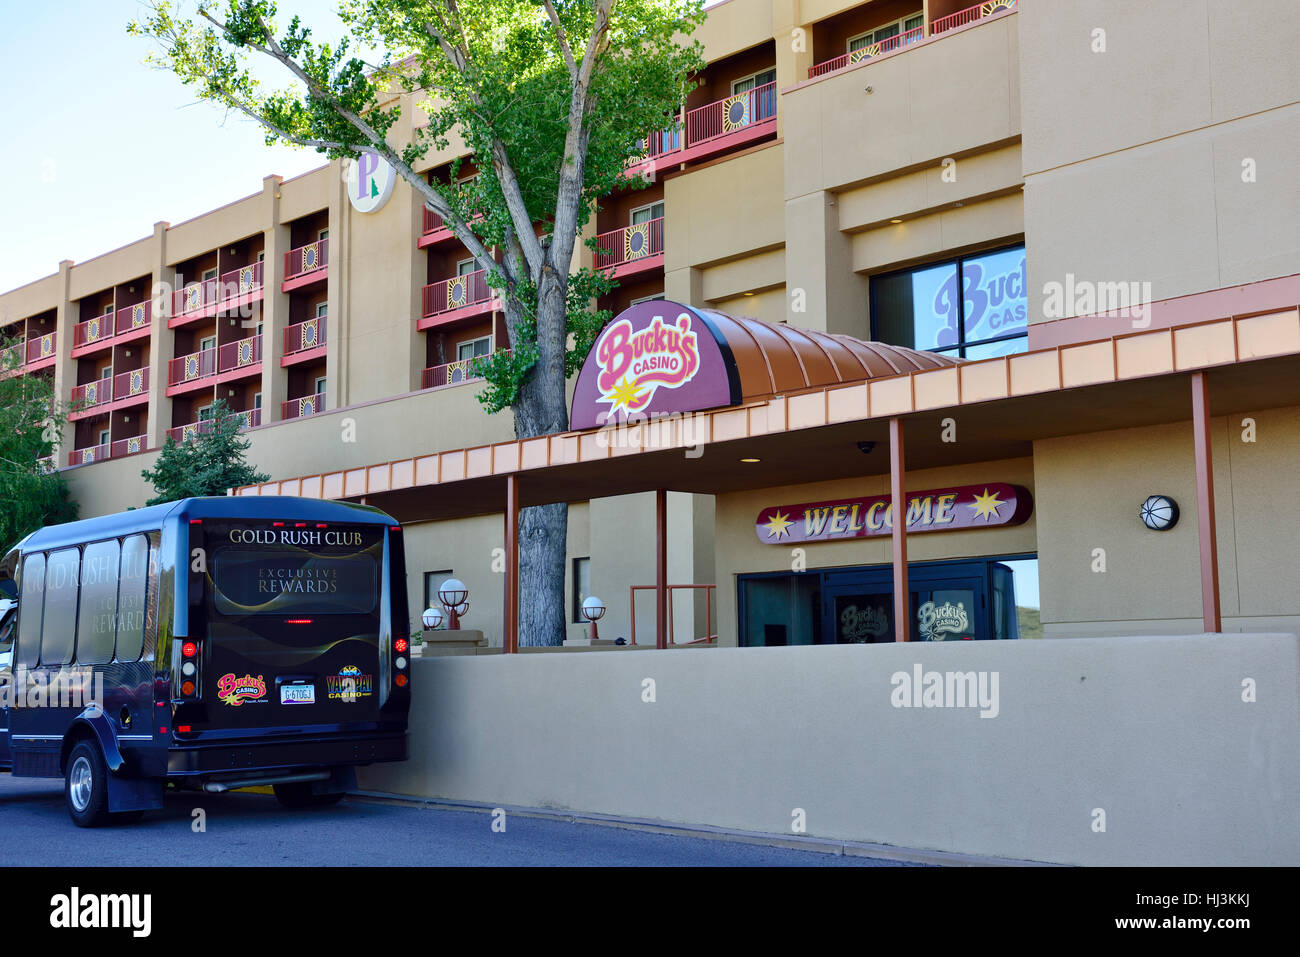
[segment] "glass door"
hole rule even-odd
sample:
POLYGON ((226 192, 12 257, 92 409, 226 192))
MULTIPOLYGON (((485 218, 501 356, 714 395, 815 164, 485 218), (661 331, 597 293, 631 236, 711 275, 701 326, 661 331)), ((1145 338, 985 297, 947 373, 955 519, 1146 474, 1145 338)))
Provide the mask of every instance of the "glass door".
POLYGON ((985 585, 986 579, 982 571, 953 565, 946 567, 909 569, 910 639, 916 641, 982 640, 990 637, 987 624, 985 585))

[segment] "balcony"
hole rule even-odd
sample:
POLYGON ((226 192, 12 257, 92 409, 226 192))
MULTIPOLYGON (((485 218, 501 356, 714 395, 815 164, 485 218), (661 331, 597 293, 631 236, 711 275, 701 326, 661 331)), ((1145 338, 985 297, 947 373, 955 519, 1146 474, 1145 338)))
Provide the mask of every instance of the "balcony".
POLYGON ((327 336, 327 320, 325 316, 317 316, 299 323, 287 326, 283 333, 283 349, 280 365, 284 367, 302 362, 316 360, 324 355, 327 336))
POLYGON ((420 330, 491 312, 497 306, 486 280, 486 270, 479 270, 428 285, 422 289, 422 318, 417 325, 420 330))
POLYGON ((676 121, 667 129, 651 134, 645 141, 645 154, 632 160, 624 174, 629 177, 641 176, 647 168, 653 169, 658 163, 678 164, 702 159, 775 135, 777 116, 777 85, 773 82, 686 112, 684 125, 676 121))
MULTIPOLYGON (((460 360, 424 369, 422 373, 421 388, 426 389, 450 385, 454 385, 481 379, 481 376, 475 375, 472 370, 473 363, 478 359, 485 358, 481 356, 468 359, 460 360)), ((509 353, 509 350, 497 350, 509 353)))
POLYGON ((291 419, 314 415, 325 410, 325 397, 323 393, 292 399, 282 403, 281 419, 291 419))
POLYGON ((83 465, 111 458, 111 442, 98 445, 74 450, 69 453, 69 466, 83 465))
MULTIPOLYGON (((417 248, 425 248, 455 237, 451 227, 446 224, 440 214, 431 209, 426 205, 423 209, 423 217, 421 234, 417 241, 417 248)), ((477 215, 471 218, 471 222, 482 217, 477 215)))
POLYGON ((139 435, 115 441, 111 445, 110 458, 118 458, 144 451, 147 446, 147 435, 139 435))
POLYGON ((885 57, 922 40, 924 36, 924 28, 919 26, 911 30, 868 45, 852 52, 815 65, 809 68, 808 75, 810 79, 831 73, 863 61, 885 57))
POLYGON ((649 221, 620 228, 598 235, 594 264, 596 269, 612 269, 612 276, 617 279, 632 274, 663 267, 664 257, 664 218, 660 217, 649 221))
POLYGON ((152 317, 152 303, 149 299, 117 310, 114 335, 120 339, 124 337, 141 338, 148 335, 152 317))
POLYGON ((262 356, 262 337, 260 334, 220 346, 218 352, 217 372, 219 376, 219 381, 226 381, 255 373, 260 373, 262 356))
MULTIPOLYGON (((210 432, 213 426, 212 418, 167 429, 168 437, 178 442, 190 441, 199 435, 210 432)), ((240 429, 245 429, 260 426, 261 412, 260 408, 232 413, 232 416, 241 420, 240 429)))
POLYGON ((286 292, 324 280, 328 277, 328 264, 329 242, 327 238, 292 250, 285 254, 284 265, 284 276, 281 289, 286 292))
POLYGON ((182 356, 168 361, 168 374, 169 394, 172 394, 172 389, 176 387, 200 382, 216 375, 217 367, 217 349, 213 348, 182 356))
POLYGON ((211 279, 189 284, 174 293, 173 302, 173 316, 169 321, 169 326, 177 326, 197 318, 210 317, 225 309, 234 308, 259 300, 262 294, 264 266, 263 262, 256 262, 225 273, 218 279, 211 279))
POLYGON ((936 19, 931 23, 930 36, 934 36, 955 28, 967 25, 1008 10, 1013 10, 1017 8, 1017 0, 986 0, 986 1, 949 15, 936 19))
POLYGON ((141 398, 147 399, 149 386, 149 367, 143 367, 115 374, 113 378, 113 401, 117 403, 125 400, 141 398))
POLYGON ((86 347, 112 338, 114 334, 115 315, 111 312, 77 323, 73 329, 73 354, 75 355, 86 347))
POLYGON ((68 417, 73 420, 89 417, 94 414, 101 414, 105 411, 102 407, 111 403, 113 399, 113 382, 109 379, 100 379, 81 385, 75 386, 71 389, 70 398, 71 410, 68 417))

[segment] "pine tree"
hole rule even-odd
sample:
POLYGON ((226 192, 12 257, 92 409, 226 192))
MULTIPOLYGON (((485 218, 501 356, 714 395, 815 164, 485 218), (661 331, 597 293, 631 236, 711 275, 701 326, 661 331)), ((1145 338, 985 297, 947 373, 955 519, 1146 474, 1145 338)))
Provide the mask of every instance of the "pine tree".
POLYGON ((212 418, 203 424, 195 439, 179 443, 169 436, 151 470, 142 470, 142 476, 153 485, 157 494, 145 504, 152 505, 198 496, 225 495, 230 488, 267 481, 271 477, 244 461, 251 442, 241 434, 242 419, 239 413, 232 412, 223 400, 218 399, 212 406, 212 418))

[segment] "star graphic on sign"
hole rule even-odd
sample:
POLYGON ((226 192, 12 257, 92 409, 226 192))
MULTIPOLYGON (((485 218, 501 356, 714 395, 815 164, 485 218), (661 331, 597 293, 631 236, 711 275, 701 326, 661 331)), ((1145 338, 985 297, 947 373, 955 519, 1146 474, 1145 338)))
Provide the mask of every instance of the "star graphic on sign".
POLYGON ((973 503, 967 503, 974 511, 974 519, 984 518, 986 522, 994 517, 1000 517, 997 510, 1006 503, 999 500, 996 492, 990 493, 986 486, 982 494, 975 494, 973 503))
POLYGON ((795 523, 789 520, 787 515, 783 514, 779 510, 773 514, 765 525, 768 530, 769 538, 774 538, 779 539, 788 534, 788 528, 795 523))
POLYGON ((629 382, 624 375, 614 386, 608 396, 612 401, 611 413, 620 408, 631 409, 632 405, 639 399, 641 393, 635 382, 629 382))

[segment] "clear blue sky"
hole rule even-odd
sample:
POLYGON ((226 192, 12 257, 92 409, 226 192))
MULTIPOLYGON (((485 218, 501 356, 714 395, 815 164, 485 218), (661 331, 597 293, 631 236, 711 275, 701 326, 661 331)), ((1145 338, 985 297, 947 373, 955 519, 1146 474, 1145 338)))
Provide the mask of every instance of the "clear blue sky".
MULTIPOLYGON (((59 260, 84 261, 151 234, 156 220, 175 224, 260 190, 263 177, 273 173, 289 178, 324 164, 325 158, 313 151, 267 146, 255 125, 200 101, 172 75, 142 65, 150 42, 126 35, 126 24, 143 13, 137 0, 0 0, 0 126, 7 145, 0 157, 0 178, 6 194, 0 219, 0 292, 57 272, 59 260)), ((335 14, 337 0, 279 0, 281 23, 297 12, 321 39, 336 39, 344 32, 335 14)), ((192 13, 195 0, 186 0, 185 9, 192 13)))

